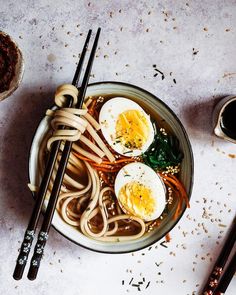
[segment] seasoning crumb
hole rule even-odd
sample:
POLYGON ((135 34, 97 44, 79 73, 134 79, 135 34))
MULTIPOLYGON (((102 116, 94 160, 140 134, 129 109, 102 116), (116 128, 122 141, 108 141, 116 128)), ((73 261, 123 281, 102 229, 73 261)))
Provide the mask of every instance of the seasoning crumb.
POLYGON ((150 281, 149 281, 146 286, 146 290, 149 286, 150 284, 150 281))
POLYGON ((173 79, 173 81, 176 85, 176 79, 173 79))
POLYGON ((224 30, 227 32, 229 32, 231 30, 228 28, 224 30))
POLYGON ((208 31, 208 28, 206 27, 203 28, 204 31, 208 31))
POLYGON ((165 248, 169 248, 165 245, 166 241, 164 241, 160 243, 161 246, 165 248))
POLYGON ((196 55, 197 55, 199 51, 200 50, 196 50, 195 48, 192 49, 193 53, 191 54, 196 55))

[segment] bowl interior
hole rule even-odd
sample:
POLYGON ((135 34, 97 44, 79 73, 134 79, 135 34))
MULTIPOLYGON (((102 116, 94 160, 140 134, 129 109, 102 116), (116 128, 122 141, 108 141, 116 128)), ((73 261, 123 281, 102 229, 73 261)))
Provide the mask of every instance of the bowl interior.
MULTIPOLYGON (((179 120, 170 108, 159 99, 141 88, 128 84, 116 82, 99 82, 101 83, 90 84, 87 90, 87 96, 101 96, 105 95, 126 96, 144 105, 152 112, 156 112, 160 116, 170 125, 173 132, 176 135, 180 142, 180 146, 184 154, 184 158, 181 165, 181 173, 180 177, 190 198, 192 188, 193 174, 193 159, 191 147, 188 137, 184 128, 179 120)), ((75 228, 65 223, 56 210, 51 224, 64 236, 74 242, 82 246, 99 252, 112 253, 122 253, 134 251, 149 246, 160 239, 173 228, 181 217, 185 209, 183 205, 182 213, 175 221, 173 218, 174 208, 163 221, 157 229, 151 232, 146 234, 138 240, 112 243, 97 241, 86 237, 75 228)), ((43 140, 49 128, 49 118, 44 116, 37 129, 31 147, 29 162, 29 173, 30 183, 38 186, 40 182, 38 156, 43 140)))

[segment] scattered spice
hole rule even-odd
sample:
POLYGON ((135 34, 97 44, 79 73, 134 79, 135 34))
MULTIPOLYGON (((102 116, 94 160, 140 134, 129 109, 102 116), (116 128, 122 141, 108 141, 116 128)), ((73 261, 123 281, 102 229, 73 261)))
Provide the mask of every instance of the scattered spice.
POLYGON ((153 69, 157 72, 161 74, 161 79, 164 80, 165 78, 165 77, 164 73, 157 69, 157 68, 153 69))
POLYGON ((169 248, 165 245, 166 241, 164 241, 160 243, 161 246, 165 248, 169 248))
POLYGON ((167 243, 171 241, 171 238, 169 233, 167 233, 165 237, 165 240, 167 243))
POLYGON ((132 279, 130 280, 129 284, 130 286, 134 278, 130 278, 132 279))
POLYGON ((150 281, 149 281, 146 286, 146 290, 149 286, 150 284, 150 281))
POLYGON ((198 50, 194 48, 192 48, 193 53, 191 54, 196 55, 197 55, 199 51, 200 50, 198 50))

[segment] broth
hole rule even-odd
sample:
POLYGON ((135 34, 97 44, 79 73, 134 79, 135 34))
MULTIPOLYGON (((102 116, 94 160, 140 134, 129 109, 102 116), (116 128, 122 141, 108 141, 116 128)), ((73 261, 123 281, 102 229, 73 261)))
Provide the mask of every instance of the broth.
MULTIPOLYGON (((112 154, 115 159, 116 164, 107 159, 99 161, 99 157, 88 158, 95 153, 93 145, 97 143, 96 139, 88 130, 90 129, 85 129, 83 135, 93 143, 88 145, 85 141, 74 142, 72 148, 72 156, 75 158, 70 157, 57 205, 57 209, 62 218, 69 224, 78 228, 79 231, 92 238, 104 241, 122 241, 136 239, 156 229, 166 221, 166 216, 170 214, 173 216, 182 207, 179 200, 179 190, 175 188, 174 182, 171 182, 171 177, 166 174, 162 176, 166 186, 166 205, 164 210, 158 218, 150 221, 144 221, 139 217, 130 215, 119 202, 113 190, 114 183, 117 173, 128 163, 143 162, 142 155, 135 157, 129 157, 116 153, 106 142, 100 129, 96 131, 102 142, 104 142, 112 154), (76 169, 76 161, 80 162, 80 169, 76 169)), ((169 134, 173 134, 172 130, 165 120, 159 116, 155 110, 143 103, 139 104, 148 115, 149 113, 156 130, 164 129, 169 134)), ((106 95, 106 96, 92 97, 91 108, 89 107, 89 113, 94 119, 98 121, 98 115, 104 103, 117 96, 115 95, 106 95), (94 109, 92 102, 96 103, 94 109)), ((126 96, 122 96, 128 99, 135 101, 132 97, 126 96)), ((52 187, 54 179, 52 177, 49 192, 52 187)), ((178 173, 175 174, 176 182, 178 179, 178 173)), ((107 155, 104 149, 104 153, 107 155)), ((45 157, 43 162, 45 163, 45 157)))

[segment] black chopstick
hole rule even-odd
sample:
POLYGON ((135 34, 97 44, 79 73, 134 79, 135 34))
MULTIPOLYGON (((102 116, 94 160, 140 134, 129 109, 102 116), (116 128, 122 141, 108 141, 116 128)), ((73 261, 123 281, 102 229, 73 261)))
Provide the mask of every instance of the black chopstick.
POLYGON ((227 262, 229 256, 235 243, 236 239, 236 217, 235 217, 232 224, 231 229, 226 240, 218 258, 211 273, 207 282, 201 294, 206 295, 210 295, 214 294, 214 292, 218 284, 220 279, 223 272, 224 267, 227 262))
POLYGON ((236 271, 236 251, 235 253, 229 264, 224 273, 221 279, 219 284, 218 285, 214 294, 217 295, 221 295, 225 294, 226 291, 236 271))
MULTIPOLYGON (((40 264, 43 254, 51 224, 57 202, 58 196, 60 192, 61 187, 65 171, 73 142, 67 141, 66 140, 57 172, 57 173, 45 214, 41 229, 39 233, 37 242, 35 247, 33 256, 31 260, 30 268, 28 274, 28 278, 33 281, 37 276, 40 264)), ((83 103, 88 83, 90 76, 92 66, 95 55, 99 37, 100 33, 100 27, 97 32, 93 46, 91 52, 88 63, 83 80, 80 90, 79 89, 78 102, 75 108, 82 108, 83 103)))
MULTIPOLYGON (((34 237, 40 214, 45 197, 51 176, 55 163, 61 142, 62 141, 57 141, 52 144, 51 151, 41 183, 37 195, 35 205, 32 212, 27 228, 25 232, 24 239, 21 245, 20 252, 17 260, 15 269, 13 274, 13 278, 17 280, 21 279, 27 262, 28 257, 34 237)), ((73 78, 72 84, 76 86, 81 74, 84 61, 92 31, 89 29, 87 36, 81 55, 80 59, 73 78)), ((72 99, 69 99, 68 107, 72 107, 72 99)))

